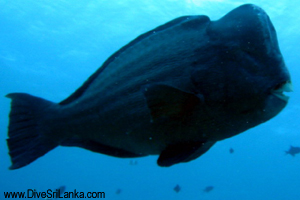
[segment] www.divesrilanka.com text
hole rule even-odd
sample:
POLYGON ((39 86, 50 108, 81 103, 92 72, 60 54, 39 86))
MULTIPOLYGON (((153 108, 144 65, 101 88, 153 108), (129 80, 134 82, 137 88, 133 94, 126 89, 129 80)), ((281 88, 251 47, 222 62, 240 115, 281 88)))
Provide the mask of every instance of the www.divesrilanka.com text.
POLYGON ((50 189, 49 189, 45 192, 38 192, 34 189, 27 189, 27 191, 25 192, 4 192, 4 197, 5 199, 9 199, 27 198, 49 198, 47 199, 55 198, 59 199, 59 198, 63 199, 63 198, 67 199, 72 198, 96 198, 94 199, 101 198, 105 198, 105 192, 86 192, 88 193, 82 192, 77 192, 76 189, 72 192, 66 192, 60 193, 60 191, 53 191, 50 189))

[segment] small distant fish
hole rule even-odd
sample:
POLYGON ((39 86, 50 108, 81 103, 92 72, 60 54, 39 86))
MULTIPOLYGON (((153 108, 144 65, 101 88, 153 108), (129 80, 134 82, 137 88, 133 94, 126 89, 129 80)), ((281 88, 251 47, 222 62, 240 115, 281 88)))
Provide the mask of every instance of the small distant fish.
POLYGON ((287 151, 284 152, 287 154, 289 154, 294 157, 296 154, 300 153, 300 147, 298 147, 290 146, 290 149, 287 151))
POLYGON ((57 190, 61 191, 59 192, 62 193, 66 190, 66 186, 62 186, 57 189, 57 190))
POLYGON ((203 191, 207 193, 213 190, 215 188, 212 186, 207 186, 203 191))
POLYGON ((118 194, 119 194, 123 191, 121 189, 117 189, 115 193, 118 194))
POLYGON ((232 148, 229 149, 230 154, 234 153, 234 149, 232 148))
POLYGON ((178 184, 172 189, 177 193, 181 190, 181 188, 178 184))
POLYGON ((130 160, 130 163, 128 164, 133 165, 137 165, 138 163, 138 161, 136 160, 130 160))
POLYGON ((52 200, 57 199, 62 196, 63 193, 65 192, 66 188, 65 186, 61 186, 54 191, 54 192, 58 192, 58 193, 56 197, 52 199, 50 199, 46 197, 45 200, 52 200))

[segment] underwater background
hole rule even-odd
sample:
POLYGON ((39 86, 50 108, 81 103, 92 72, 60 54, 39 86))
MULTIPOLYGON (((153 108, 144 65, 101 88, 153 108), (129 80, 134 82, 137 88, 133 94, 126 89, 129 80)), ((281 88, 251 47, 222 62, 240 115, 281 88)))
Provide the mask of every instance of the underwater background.
POLYGON ((244 200, 300 200, 300 154, 293 157, 285 153, 291 146, 300 146, 299 102, 300 96, 300 69, 299 65, 300 39, 300 7, 298 1, 278 0, 271 1, 267 0, 240 1, 234 0, 78 0, 0 0, 0 149, 0 199, 4 199, 4 192, 25 192, 29 189, 35 189, 39 192, 44 192, 50 189, 54 190, 62 185, 66 186, 66 191, 89 192, 105 192, 105 199, 159 199, 244 200), (156 163, 157 156, 151 156, 135 159, 121 159, 95 153, 76 147, 58 147, 24 168, 9 171, 10 161, 6 142, 7 136, 8 116, 10 109, 10 99, 3 97, 9 92, 24 92, 56 102, 63 100, 76 90, 110 55, 139 35, 177 17, 184 15, 207 15, 212 20, 217 20, 233 9, 245 3, 253 3, 263 8, 270 17, 276 29, 280 48, 292 77, 294 92, 289 93, 290 100, 286 108, 276 117, 265 123, 236 136, 219 142, 201 157, 188 163, 175 165, 169 168, 158 167, 156 163), (209 186, 214 186, 210 192, 202 191, 209 186), (174 190, 176 185, 180 186, 179 193, 174 190), (235 152, 230 152, 231 147, 235 152))

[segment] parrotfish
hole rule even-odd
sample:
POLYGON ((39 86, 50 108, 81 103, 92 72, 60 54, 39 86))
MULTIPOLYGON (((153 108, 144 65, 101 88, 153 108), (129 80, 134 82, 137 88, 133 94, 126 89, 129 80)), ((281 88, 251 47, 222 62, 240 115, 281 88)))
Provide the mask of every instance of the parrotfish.
POLYGON ((11 99, 11 108, 7 142, 12 163, 10 169, 16 169, 27 165, 58 146, 75 146, 99 153, 121 158, 132 158, 159 154, 158 165, 167 167, 175 164, 194 160, 209 150, 216 142, 236 135, 265 122, 276 116, 287 104, 289 98, 282 93, 292 91, 291 78, 280 51, 275 30, 267 14, 259 7, 251 4, 247 4, 236 8, 218 20, 213 21, 206 15, 183 16, 166 23, 137 37, 108 58, 96 72, 90 76, 84 84, 66 99, 57 103, 23 93, 11 93, 6 96, 11 99))

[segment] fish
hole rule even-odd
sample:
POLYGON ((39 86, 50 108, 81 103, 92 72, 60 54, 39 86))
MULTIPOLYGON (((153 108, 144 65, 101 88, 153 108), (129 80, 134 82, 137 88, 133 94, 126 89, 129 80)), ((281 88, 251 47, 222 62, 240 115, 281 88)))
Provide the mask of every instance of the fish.
POLYGON ((180 192, 181 188, 178 184, 172 189, 177 193, 180 192))
POLYGON ((290 149, 287 151, 284 152, 287 154, 289 154, 294 157, 295 155, 300 153, 300 147, 298 147, 290 146, 290 149))
POLYGON ((50 194, 53 195, 54 198, 53 199, 51 198, 46 197, 45 200, 52 200, 60 198, 62 198, 63 195, 66 189, 66 186, 61 186, 55 190, 54 193, 50 194))
POLYGON ((213 21, 206 15, 181 16, 139 36, 110 56, 75 92, 65 99, 57 103, 25 93, 11 93, 6 96, 11 99, 11 109, 9 115, 8 135, 7 144, 12 165, 8 169, 17 169, 26 166, 58 146, 69 147, 79 147, 98 153, 120 158, 135 158, 158 154, 157 164, 162 167, 169 167, 176 164, 192 161, 204 154, 217 142, 232 137, 271 119, 281 112, 287 104, 289 97, 284 93, 293 91, 291 77, 279 48, 275 29, 267 13, 261 8, 252 4, 245 4, 234 9, 217 20, 213 21))
POLYGON ((234 153, 234 149, 232 148, 230 148, 229 151, 230 154, 233 154, 234 153))
POLYGON ((122 191, 121 189, 117 189, 115 193, 119 195, 122 191))
POLYGON ((214 186, 208 186, 204 188, 203 191, 204 192, 209 193, 207 192, 211 192, 214 188, 214 186))
POLYGON ((130 163, 128 164, 133 165, 137 165, 138 163, 138 161, 136 160, 130 160, 130 163))

